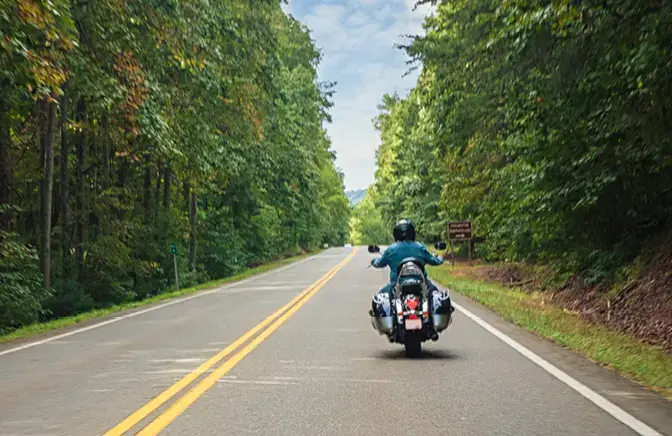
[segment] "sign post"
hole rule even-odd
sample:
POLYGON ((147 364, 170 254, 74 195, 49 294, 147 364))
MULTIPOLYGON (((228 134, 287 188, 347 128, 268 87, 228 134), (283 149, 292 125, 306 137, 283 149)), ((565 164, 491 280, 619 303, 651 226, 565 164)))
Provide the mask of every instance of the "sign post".
POLYGON ((176 280, 176 290, 180 290, 179 281, 178 271, 177 260, 177 247, 175 243, 172 243, 170 249, 172 255, 174 260, 175 282, 176 280))
POLYGON ((455 267, 455 256, 453 244, 452 239, 449 239, 450 247, 451 251, 452 265, 454 269, 455 267))
POLYGON ((449 234, 449 238, 451 245, 451 251, 453 251, 453 264, 455 257, 452 245, 453 241, 468 241, 469 263, 470 267, 472 263, 472 252, 471 248, 472 234, 472 225, 470 221, 460 221, 458 222, 450 222, 448 225, 449 234))

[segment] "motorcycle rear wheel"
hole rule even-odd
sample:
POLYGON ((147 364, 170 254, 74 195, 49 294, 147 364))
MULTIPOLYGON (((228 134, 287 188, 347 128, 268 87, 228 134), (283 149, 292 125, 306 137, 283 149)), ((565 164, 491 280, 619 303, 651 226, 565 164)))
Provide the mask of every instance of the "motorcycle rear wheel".
POLYGON ((407 357, 415 358, 421 355, 422 348, 422 344, 419 338, 411 337, 407 337, 404 341, 405 352, 407 357))

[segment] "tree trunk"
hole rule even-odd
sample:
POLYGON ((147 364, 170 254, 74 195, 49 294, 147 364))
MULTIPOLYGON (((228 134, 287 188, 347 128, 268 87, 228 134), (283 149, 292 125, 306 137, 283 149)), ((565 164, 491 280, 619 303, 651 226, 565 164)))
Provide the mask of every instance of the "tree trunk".
POLYGON ((151 198, 151 171, 150 162, 148 161, 145 166, 144 171, 144 200, 145 222, 147 224, 149 224, 151 220, 151 207, 152 203, 151 198))
POLYGON ((47 131, 46 127, 48 120, 46 115, 48 110, 47 104, 43 99, 37 102, 36 114, 37 128, 37 137, 39 141, 40 148, 39 167, 40 176, 38 180, 38 186, 37 213, 36 224, 33 228, 37 233, 37 245, 39 250, 40 264, 41 272, 42 270, 42 256, 43 251, 41 233, 42 235, 42 227, 43 205, 42 200, 45 182, 46 160, 46 147, 47 131))
POLYGON ((62 96, 60 119, 61 142, 60 163, 60 196, 61 234, 60 238, 62 261, 62 269, 63 277, 68 278, 70 275, 70 263, 71 259, 70 252, 70 243, 68 205, 69 200, 68 177, 69 140, 67 129, 68 110, 67 85, 63 89, 67 92, 62 96))
POLYGON ((185 208, 188 211, 190 208, 190 196, 189 198, 190 192, 190 185, 188 181, 185 181, 183 187, 183 193, 185 208))
POLYGON ((159 214, 159 210, 161 198, 161 180, 163 167, 163 163, 160 159, 157 163, 157 175, 155 185, 155 190, 153 198, 154 202, 153 207, 153 218, 157 218, 159 214))
MULTIPOLYGON (((85 222, 86 214, 84 208, 84 201, 85 179, 84 171, 85 163, 85 144, 86 136, 84 126, 78 134, 76 149, 77 162, 76 167, 76 206, 77 214, 75 250, 76 271, 78 279, 81 280, 84 262, 84 242, 85 222)), ((77 108, 76 119, 80 126, 84 121, 86 108, 86 104, 83 100, 79 100, 77 108)))
POLYGON ((167 161, 164 170, 164 180, 163 203, 164 211, 168 211, 170 204, 170 194, 171 176, 172 176, 170 167, 170 163, 171 162, 167 161))
POLYGON ((113 147, 112 140, 110 132, 110 123, 109 114, 105 112, 104 119, 104 126, 103 147, 103 186, 106 191, 111 187, 112 179, 111 156, 113 147))
MULTIPOLYGON (((117 186, 120 191, 119 196, 119 200, 122 205, 125 200, 125 193, 124 191, 128 166, 129 166, 128 161, 124 160, 119 164, 117 179, 117 186)), ((117 208, 117 217, 119 221, 123 221, 125 217, 125 213, 123 207, 119 207, 121 208, 117 208)))
POLYGON ((12 164, 10 150, 11 141, 10 132, 10 120, 9 107, 6 101, 0 95, 0 231, 12 231, 12 214, 9 209, 11 205, 12 198, 12 164))
POLYGON ((194 272, 196 263, 196 236, 197 214, 197 197, 196 192, 192 190, 190 193, 190 205, 189 209, 190 227, 189 255, 189 270, 194 272))
POLYGON ((104 235, 109 235, 111 232, 111 221, 112 209, 110 205, 110 195, 109 191, 112 183, 111 155, 113 146, 110 131, 110 123, 109 114, 105 113, 103 116, 103 135, 102 139, 103 167, 103 178, 104 206, 102 210, 103 218, 102 231, 104 235))
POLYGON ((41 198, 41 238, 40 251, 41 267, 44 278, 44 288, 47 293, 51 290, 50 273, 51 260, 50 258, 52 206, 53 175, 54 165, 54 134, 56 118, 56 102, 51 102, 47 104, 47 117, 43 151, 44 161, 42 162, 44 171, 43 174, 41 198))

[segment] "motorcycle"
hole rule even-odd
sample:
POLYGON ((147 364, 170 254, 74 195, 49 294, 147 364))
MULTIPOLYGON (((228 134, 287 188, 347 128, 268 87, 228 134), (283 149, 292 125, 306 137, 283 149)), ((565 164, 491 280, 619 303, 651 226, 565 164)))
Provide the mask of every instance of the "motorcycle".
MULTIPOLYGON (((402 261, 397 269, 398 277, 393 289, 393 299, 389 302, 389 295, 377 293, 374 297, 374 310, 370 311, 372 326, 381 335, 385 335, 391 343, 398 343, 404 345, 407 357, 416 357, 420 355, 422 350, 422 344, 428 340, 437 341, 440 334, 452 324, 452 313, 449 294, 440 291, 430 294, 423 262, 415 258, 407 258, 402 261)), ((445 243, 436 243, 434 247, 445 250, 445 243)))

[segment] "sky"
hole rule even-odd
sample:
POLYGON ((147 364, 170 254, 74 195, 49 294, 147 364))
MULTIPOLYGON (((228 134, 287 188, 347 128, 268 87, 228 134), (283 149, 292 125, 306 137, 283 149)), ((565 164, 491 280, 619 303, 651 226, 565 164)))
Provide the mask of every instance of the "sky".
POLYGON ((319 70, 319 80, 337 82, 332 100, 334 104, 330 111, 334 122, 327 125, 327 131, 337 156, 336 165, 344 172, 346 190, 367 188, 374 181, 375 163, 375 152, 380 143, 378 132, 374 128, 372 122, 384 94, 396 92, 403 97, 415 86, 419 70, 403 77, 409 69, 408 58, 402 50, 394 47, 394 43, 406 43, 410 40, 403 35, 423 34, 422 23, 430 8, 422 5, 413 11, 414 0, 289 0, 283 9, 309 27, 312 38, 323 54, 319 70))

